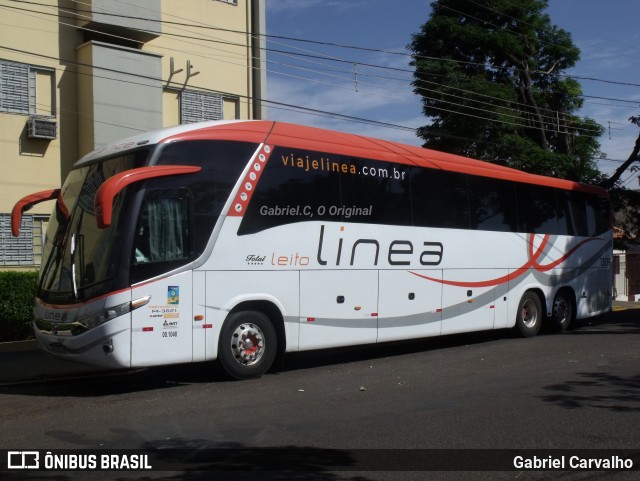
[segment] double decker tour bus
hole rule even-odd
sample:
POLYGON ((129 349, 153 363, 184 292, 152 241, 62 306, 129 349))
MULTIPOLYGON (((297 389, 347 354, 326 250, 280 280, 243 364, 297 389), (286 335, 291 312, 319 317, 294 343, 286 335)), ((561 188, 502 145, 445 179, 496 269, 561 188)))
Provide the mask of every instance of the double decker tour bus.
POLYGON ((232 378, 252 378, 266 373, 278 353, 427 337, 473 331, 513 328, 524 336, 536 336, 544 320, 564 331, 573 320, 605 313, 611 306, 612 237, 607 192, 597 187, 535 175, 450 154, 380 140, 271 121, 235 121, 184 125, 136 136, 92 151, 77 162, 61 188, 27 196, 13 207, 12 228, 17 236, 23 211, 44 199, 56 202, 48 227, 34 311, 36 336, 42 349, 60 357, 108 367, 136 367, 217 359, 232 378))

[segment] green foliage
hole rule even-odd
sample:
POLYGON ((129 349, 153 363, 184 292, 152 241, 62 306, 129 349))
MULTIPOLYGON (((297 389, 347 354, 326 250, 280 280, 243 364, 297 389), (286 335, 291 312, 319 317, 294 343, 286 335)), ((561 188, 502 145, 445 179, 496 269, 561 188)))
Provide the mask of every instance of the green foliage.
POLYGON ((32 315, 34 301, 36 294, 38 272, 18 272, 8 271, 0 273, 0 342, 24 340, 33 338, 32 315))
POLYGON ((614 248, 621 250, 637 249, 640 242, 640 192, 635 190, 620 188, 613 188, 609 191, 614 217, 614 224, 618 230, 619 235, 614 237, 614 248))
POLYGON ((418 130, 427 147, 520 168, 530 172, 592 183, 601 178, 594 159, 600 154, 598 138, 604 128, 592 120, 573 115, 582 105, 581 88, 578 82, 564 75, 563 71, 574 66, 579 58, 579 50, 573 43, 569 33, 555 26, 545 12, 547 0, 486 0, 479 2, 464 0, 436 0, 432 5, 432 14, 409 46, 414 55, 414 91, 422 97, 424 113, 432 122, 418 130))

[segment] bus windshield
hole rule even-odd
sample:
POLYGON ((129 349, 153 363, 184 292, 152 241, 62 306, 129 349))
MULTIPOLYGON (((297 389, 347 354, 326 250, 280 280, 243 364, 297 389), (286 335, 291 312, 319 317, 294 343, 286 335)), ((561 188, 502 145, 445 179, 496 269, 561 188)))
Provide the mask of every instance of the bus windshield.
POLYGON ((127 191, 116 197, 113 209, 113 222, 107 229, 101 229, 97 226, 94 203, 96 191, 107 178, 126 170, 143 166, 149 156, 149 149, 142 149, 103 161, 74 169, 67 177, 56 206, 55 215, 51 217, 46 233, 43 256, 43 264, 40 276, 38 297, 44 301, 61 304, 77 302, 94 296, 112 287, 108 281, 114 279, 120 264, 122 243, 118 238, 122 233, 121 225, 127 212, 123 207, 127 191))

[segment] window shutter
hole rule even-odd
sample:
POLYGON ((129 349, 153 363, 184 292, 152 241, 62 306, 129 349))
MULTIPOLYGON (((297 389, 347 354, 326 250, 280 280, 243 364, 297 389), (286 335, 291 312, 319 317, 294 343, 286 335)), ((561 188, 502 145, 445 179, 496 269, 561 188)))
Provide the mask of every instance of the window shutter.
POLYGON ((29 114, 29 69, 28 65, 9 62, 0 62, 0 111, 24 114, 29 114))
POLYGON ((3 213, 0 217, 0 266, 34 265, 33 238, 33 216, 29 215, 23 215, 19 238, 13 237, 11 233, 11 216, 3 213))
POLYGON ((181 123, 184 124, 210 120, 223 120, 223 100, 221 95, 207 92, 199 92, 191 90, 184 90, 181 96, 181 123))

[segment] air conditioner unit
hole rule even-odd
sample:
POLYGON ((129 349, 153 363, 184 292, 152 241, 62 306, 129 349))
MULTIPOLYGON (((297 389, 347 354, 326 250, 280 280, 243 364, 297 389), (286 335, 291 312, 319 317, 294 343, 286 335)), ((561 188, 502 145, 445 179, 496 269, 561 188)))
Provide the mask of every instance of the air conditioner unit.
POLYGON ((28 122, 27 137, 33 139, 42 139, 53 140, 57 138, 57 124, 56 119, 35 117, 31 117, 28 122))

